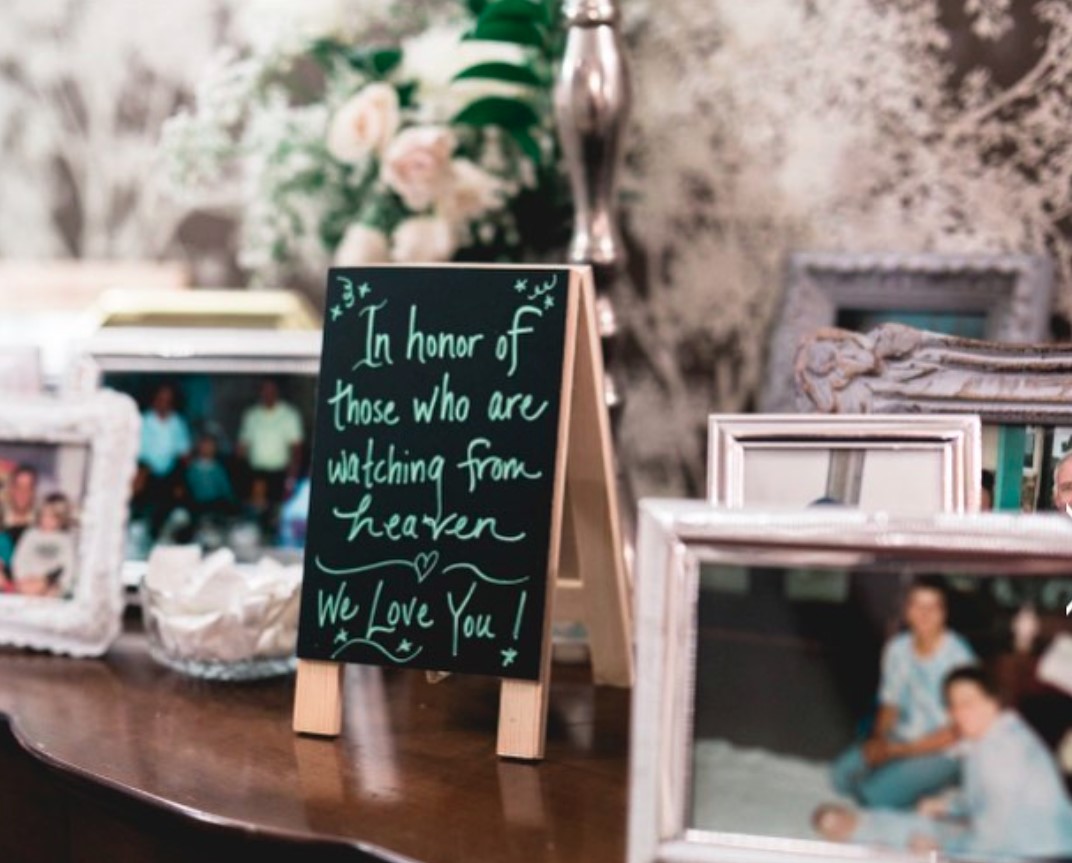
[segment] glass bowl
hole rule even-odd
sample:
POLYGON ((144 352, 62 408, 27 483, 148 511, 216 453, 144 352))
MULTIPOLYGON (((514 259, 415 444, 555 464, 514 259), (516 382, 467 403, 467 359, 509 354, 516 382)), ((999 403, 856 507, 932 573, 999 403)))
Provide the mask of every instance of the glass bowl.
POLYGON ((150 657, 160 664, 188 676, 214 681, 251 681, 294 673, 297 665, 296 648, 297 627, 296 614, 282 613, 278 605, 261 608, 255 605, 238 613, 228 610, 191 613, 178 608, 174 595, 167 591, 153 588, 144 578, 139 585, 142 618, 150 657))

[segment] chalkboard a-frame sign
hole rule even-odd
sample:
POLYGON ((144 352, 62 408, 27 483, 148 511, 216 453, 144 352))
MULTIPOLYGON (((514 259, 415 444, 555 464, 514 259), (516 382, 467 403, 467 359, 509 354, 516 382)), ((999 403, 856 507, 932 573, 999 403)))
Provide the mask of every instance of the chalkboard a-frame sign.
POLYGON ((542 758, 550 669, 550 622, 555 594, 582 593, 583 619, 589 629, 596 682, 632 684, 628 587, 624 572, 590 270, 582 266, 381 266, 329 271, 311 467, 311 490, 299 629, 294 726, 296 732, 337 736, 341 727, 341 662, 496 676, 503 679, 498 752, 505 757, 542 758))

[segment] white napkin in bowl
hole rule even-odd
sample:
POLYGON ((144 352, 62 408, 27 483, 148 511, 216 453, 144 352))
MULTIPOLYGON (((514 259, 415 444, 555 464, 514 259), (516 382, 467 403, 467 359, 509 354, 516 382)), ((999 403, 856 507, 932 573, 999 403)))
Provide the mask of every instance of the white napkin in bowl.
POLYGON ((284 656, 293 653, 296 645, 301 577, 301 564, 284 565, 266 556, 253 565, 238 565, 230 549, 221 549, 203 557, 198 546, 158 546, 150 557, 143 595, 143 613, 153 617, 163 649, 176 658, 215 662, 230 662, 284 656))

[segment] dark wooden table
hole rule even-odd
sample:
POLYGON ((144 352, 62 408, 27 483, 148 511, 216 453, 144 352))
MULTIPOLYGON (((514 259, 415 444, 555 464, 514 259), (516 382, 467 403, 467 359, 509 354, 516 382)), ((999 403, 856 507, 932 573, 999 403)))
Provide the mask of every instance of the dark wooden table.
POLYGON ((88 861, 213 861, 242 852, 257 861, 413 860, 431 863, 618 861, 624 860, 629 691, 592 686, 587 667, 555 665, 545 761, 535 764, 504 761, 494 755, 499 686, 493 679, 455 676, 431 685, 420 672, 347 667, 343 734, 338 739, 305 738, 290 731, 294 677, 243 684, 210 683, 181 676, 152 662, 136 625, 132 625, 103 659, 81 660, 0 649, 0 862, 88 861))

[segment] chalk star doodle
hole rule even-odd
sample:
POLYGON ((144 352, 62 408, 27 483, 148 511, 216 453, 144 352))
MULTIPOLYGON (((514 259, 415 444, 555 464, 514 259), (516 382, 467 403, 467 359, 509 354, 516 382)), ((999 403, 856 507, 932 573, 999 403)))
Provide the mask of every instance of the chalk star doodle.
POLYGON ((523 293, 528 290, 527 283, 527 279, 518 279, 515 283, 514 290, 519 293, 523 293))
POLYGON ((358 294, 361 300, 366 298, 371 292, 371 288, 368 282, 364 282, 358 286, 358 294))
POLYGON ((540 285, 533 287, 530 293, 526 296, 526 300, 530 302, 536 300, 545 295, 549 294, 555 287, 557 283, 558 276, 555 273, 551 278, 545 281, 540 285))
POLYGON ((331 307, 331 317, 332 321, 336 321, 340 318, 342 314, 342 310, 340 306, 336 305, 331 307))
POLYGON ((399 645, 398 649, 400 653, 409 653, 412 649, 413 645, 411 643, 408 639, 404 639, 399 645))
POLYGON ((335 643, 346 643, 349 639, 349 634, 345 628, 340 628, 337 633, 334 639, 335 643))
POLYGON ((503 668, 512 665, 518 654, 517 650, 513 648, 508 648, 501 650, 503 668))
POLYGON ((544 305, 545 309, 551 309, 554 305, 555 298, 551 295, 547 295, 544 300, 544 305))

